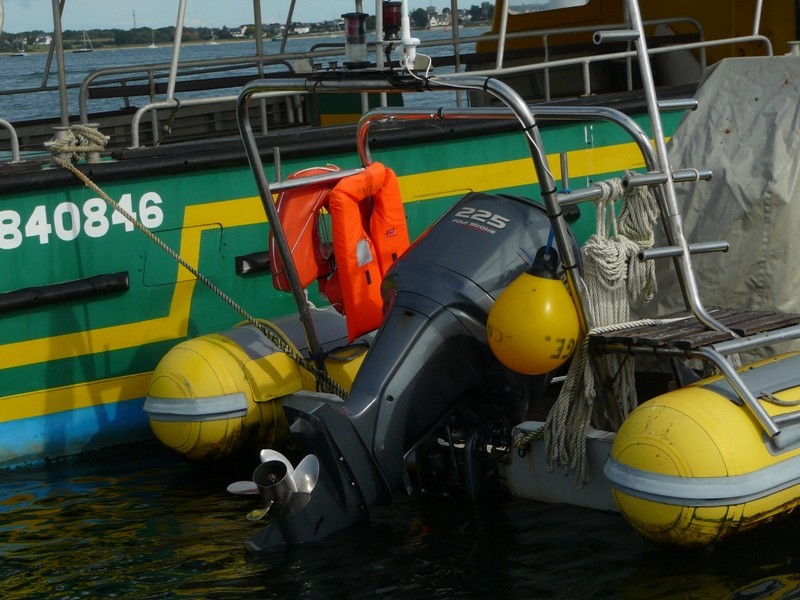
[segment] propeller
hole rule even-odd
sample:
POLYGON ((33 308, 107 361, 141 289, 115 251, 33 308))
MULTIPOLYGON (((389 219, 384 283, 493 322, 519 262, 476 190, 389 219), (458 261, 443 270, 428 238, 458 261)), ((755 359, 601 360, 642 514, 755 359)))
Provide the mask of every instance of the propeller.
POLYGON ((304 457, 297 466, 293 467, 288 459, 277 451, 266 449, 260 452, 261 463, 254 471, 252 481, 240 481, 230 484, 227 488, 228 492, 239 495, 251 495, 260 494, 265 502, 265 507, 251 511, 247 515, 248 521, 258 521, 271 512, 278 518, 286 518, 301 510, 309 501, 313 490, 319 478, 320 464, 316 455, 310 454, 304 457))

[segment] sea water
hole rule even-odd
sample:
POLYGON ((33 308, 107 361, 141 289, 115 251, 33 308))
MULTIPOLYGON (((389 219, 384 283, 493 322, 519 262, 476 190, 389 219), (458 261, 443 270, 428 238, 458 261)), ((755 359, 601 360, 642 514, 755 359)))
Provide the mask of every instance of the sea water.
MULTIPOLYGON (((39 118, 59 116, 58 83, 54 57, 49 63, 46 51, 17 57, 0 53, 0 118, 12 122, 39 118), (9 95, 8 90, 37 90, 46 85, 52 91, 40 91, 9 95)), ((99 49, 90 53, 65 53, 65 78, 68 86, 69 112, 75 119, 79 114, 79 85, 91 72, 102 69, 113 69, 134 65, 171 64, 173 46, 165 44, 153 49, 146 47, 111 49, 99 49)), ((180 61, 196 61, 239 57, 248 58, 255 56, 256 48, 254 39, 214 44, 187 44, 180 48, 180 61)), ((316 46, 327 48, 335 44, 343 44, 344 38, 340 36, 319 37, 289 37, 285 52, 305 52, 316 46)), ((123 98, 88 100, 88 113, 124 109, 123 98)), ((454 94, 447 92, 426 93, 426 100, 439 105, 455 105, 454 94)), ((237 95, 239 88, 223 91, 215 90, 175 95, 180 99, 213 95, 237 95)), ((423 40, 450 39, 452 33, 441 30, 413 32, 423 40)), ((438 46, 428 49, 420 48, 419 53, 434 56, 441 56, 452 51, 452 46, 438 46)), ((278 54, 281 45, 278 41, 264 40, 265 55, 278 54)), ((477 36, 486 31, 485 27, 461 28, 461 38, 477 36)), ((103 80, 144 76, 142 71, 132 74, 106 74, 103 80)), ((147 97, 135 97, 130 101, 137 107, 147 103, 147 97)), ((220 72, 208 72, 203 74, 194 74, 191 78, 220 76, 220 72)), ((241 71, 229 71, 228 75, 254 74, 253 68, 241 71)), ((461 52, 474 52, 474 44, 465 44, 461 52)), ((453 68, 431 70, 432 75, 453 71, 453 68)), ((329 58, 341 66, 344 56, 343 50, 341 56, 329 58)), ((271 66, 268 70, 286 72, 286 67, 271 66)), ((320 65, 327 66, 329 59, 320 59, 320 65)), ((396 63, 398 55, 392 54, 391 58, 396 63)), ((142 84, 146 81, 141 79, 132 83, 142 84)), ((165 100, 163 93, 156 100, 165 100)), ((409 94, 409 98, 420 94, 409 94)))
POLYGON ((661 549, 640 538, 618 514, 516 499, 476 506, 460 499, 424 499, 415 495, 398 497, 393 505, 373 510, 369 522, 315 544, 276 550, 260 555, 248 555, 243 542, 264 524, 246 520, 246 513, 262 505, 257 496, 234 496, 225 490, 232 481, 248 478, 257 462, 218 469, 190 465, 153 444, 83 457, 78 461, 0 472, 0 598, 108 598, 425 599, 560 599, 609 598, 651 600, 671 599, 800 598, 800 552, 795 534, 800 534, 800 519, 794 516, 728 543, 696 552, 661 549))

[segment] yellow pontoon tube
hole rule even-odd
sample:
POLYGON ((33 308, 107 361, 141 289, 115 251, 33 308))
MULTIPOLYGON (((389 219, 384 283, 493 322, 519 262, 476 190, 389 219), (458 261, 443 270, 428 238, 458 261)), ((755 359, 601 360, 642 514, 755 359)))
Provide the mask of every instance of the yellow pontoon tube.
POLYGON ((789 513, 800 503, 800 421, 793 424, 789 413, 797 412, 800 401, 800 353, 790 353, 751 365, 739 374, 751 390, 758 390, 761 404, 775 421, 782 424, 781 431, 774 440, 767 436, 724 379, 713 377, 647 401, 631 413, 618 431, 604 473, 611 483, 615 500, 621 512, 633 527, 646 537, 659 544, 692 547, 706 546, 789 513))

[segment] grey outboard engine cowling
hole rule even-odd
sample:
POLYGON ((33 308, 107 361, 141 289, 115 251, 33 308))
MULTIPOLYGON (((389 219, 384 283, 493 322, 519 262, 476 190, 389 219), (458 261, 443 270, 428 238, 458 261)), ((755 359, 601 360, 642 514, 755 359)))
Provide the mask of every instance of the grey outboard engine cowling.
MULTIPOLYGON (((393 492, 410 487, 406 466, 408 457, 446 421, 466 395, 485 394, 489 386, 490 372, 503 372, 488 346, 485 329, 488 312, 498 294, 528 267, 537 250, 547 243, 551 225, 543 209, 527 199, 471 192, 454 205, 399 258, 383 281, 385 317, 355 380, 346 402, 325 399, 321 394, 291 396, 283 402, 299 452, 316 454, 320 461, 319 480, 302 510, 268 525, 248 541, 249 550, 265 549, 282 543, 310 542, 367 517, 369 506, 390 501, 393 492)), ((505 373, 507 377, 531 380, 522 385, 542 390, 549 376, 530 377, 505 373)))

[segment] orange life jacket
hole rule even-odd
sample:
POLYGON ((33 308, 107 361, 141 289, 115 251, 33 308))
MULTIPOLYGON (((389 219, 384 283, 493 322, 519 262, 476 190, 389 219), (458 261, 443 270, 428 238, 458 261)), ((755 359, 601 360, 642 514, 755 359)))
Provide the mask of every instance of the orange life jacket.
MULTIPOLYGON (((337 309, 346 316, 349 341, 380 326, 383 317, 380 284, 389 267, 408 247, 410 243, 399 187, 395 173, 380 163, 372 163, 362 172, 340 180, 335 187, 298 188, 282 192, 278 199, 278 212, 303 288, 317 278, 321 291, 337 309), (319 212, 323 207, 330 212, 335 268, 332 272, 330 247, 320 239, 318 228, 319 212)), ((286 291, 290 290, 273 238, 270 233, 270 257, 275 288, 286 291)), ((314 175, 336 169, 336 167, 309 169, 293 174, 291 178, 314 175)))
MULTIPOLYGON (((277 213, 296 267, 301 286, 305 288, 316 279, 330 275, 332 271, 332 248, 322 242, 320 238, 318 224, 319 212, 327 206, 332 184, 288 189, 280 193, 276 201, 277 213)), ((274 288, 283 291, 290 291, 290 287, 272 230, 270 228, 269 241, 269 254, 274 288)), ((307 177, 338 171, 338 167, 330 166, 305 169, 291 174, 288 179, 307 177)))
POLYGON ((336 258, 338 283, 341 287, 342 300, 350 340, 379 327, 383 317, 380 283, 391 265, 409 245, 409 237, 397 179, 393 171, 380 163, 372 163, 362 172, 339 181, 330 194, 328 209, 331 215, 334 253, 336 258))

